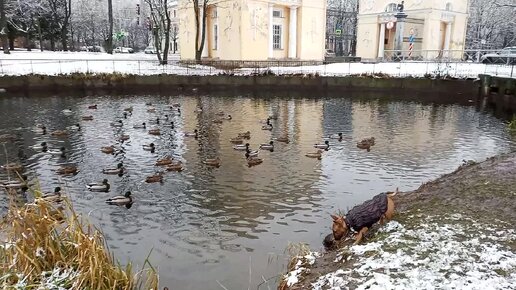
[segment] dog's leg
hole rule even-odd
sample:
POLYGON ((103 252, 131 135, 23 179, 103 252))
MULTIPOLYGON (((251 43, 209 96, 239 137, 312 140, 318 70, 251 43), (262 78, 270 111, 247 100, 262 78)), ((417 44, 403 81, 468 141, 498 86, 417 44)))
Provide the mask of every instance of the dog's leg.
POLYGON ((356 245, 360 243, 365 235, 367 233, 368 229, 369 228, 365 227, 361 229, 356 236, 356 241, 355 239, 354 245, 356 245))
POLYGON ((385 222, 386 216, 384 215, 382 215, 379 221, 380 225, 383 226, 385 222))
POLYGON ((395 210, 395 205, 393 200, 391 199, 393 198, 388 197, 387 202, 387 209, 384 215, 382 215, 386 218, 384 219, 391 220, 394 214, 395 210))

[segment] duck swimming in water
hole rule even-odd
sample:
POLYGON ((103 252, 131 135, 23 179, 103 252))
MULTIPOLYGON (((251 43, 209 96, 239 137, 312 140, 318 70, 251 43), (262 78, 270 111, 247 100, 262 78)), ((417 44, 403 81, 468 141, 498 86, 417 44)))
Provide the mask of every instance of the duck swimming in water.
POLYGON ((329 149, 330 145, 329 146, 329 141, 325 141, 324 144, 315 144, 314 147, 320 149, 329 149))
POLYGON ((87 121, 92 121, 93 120, 93 116, 91 115, 87 116, 82 116, 82 120, 87 121))
POLYGON ((68 132, 65 130, 57 130, 51 133, 52 136, 60 137, 64 137, 68 135, 68 132))
POLYGON ((78 173, 78 170, 77 166, 73 165, 67 165, 69 166, 64 166, 56 170, 56 174, 57 173, 61 175, 74 175, 78 173))
POLYGON ((150 176, 146 177, 145 183, 154 183, 163 182, 163 174, 161 173, 157 173, 157 174, 150 176))
POLYGON ((188 137, 193 137, 198 138, 198 131, 196 128, 193 133, 188 133, 190 132, 185 133, 185 136, 188 137))
POLYGON ((46 152, 48 150, 47 143, 45 142, 41 142, 43 143, 37 144, 32 146, 31 148, 38 151, 46 152))
POLYGON ((260 145, 260 149, 267 150, 273 150, 274 148, 274 142, 272 141, 268 142, 270 143, 265 143, 260 145))
POLYGON ((23 175, 22 177, 21 175, 21 180, 14 180, 4 181, 0 181, 0 186, 1 186, 7 189, 20 189, 25 186, 27 186, 27 179, 28 179, 27 175, 23 175))
POLYGON ((154 153, 155 151, 155 147, 154 143, 151 143, 147 145, 148 144, 146 144, 142 146, 143 148, 143 150, 147 151, 151 151, 149 152, 154 153))
POLYGON ((103 174, 112 175, 123 175, 125 170, 124 171, 123 163, 118 163, 116 168, 111 168, 103 169, 102 172, 103 174))
POLYGON ((164 124, 163 127, 170 127, 172 129, 176 128, 175 127, 175 125, 173 121, 172 121, 168 124, 164 124))
POLYGON ((270 131, 274 128, 273 127, 271 124, 267 124, 263 126, 262 125, 262 130, 266 130, 270 131))
POLYGON ((233 148, 235 150, 237 150, 244 151, 248 149, 250 145, 249 143, 247 143, 245 144, 234 145, 233 148))
POLYGON ((61 147, 60 149, 50 149, 46 152, 49 154, 53 156, 66 157, 66 151, 65 147, 61 147))
POLYGON ((108 192, 110 189, 110 185, 107 179, 105 179, 100 183, 91 183, 86 185, 86 187, 89 191, 96 192, 108 192))
POLYGON ((161 135, 160 129, 151 129, 147 132, 151 135, 157 135, 155 136, 161 135))
POLYGON ((47 193, 40 195, 42 196, 38 198, 37 197, 35 201, 36 205, 39 201, 45 201, 51 203, 59 203, 63 200, 62 195, 61 189, 60 187, 56 187, 52 193, 47 193))
POLYGON ((132 127, 135 129, 146 129, 146 123, 144 122, 141 124, 136 124, 132 127))
POLYGON ((212 158, 204 160, 203 163, 210 166, 216 167, 220 167, 221 161, 219 157, 215 158, 212 158))
POLYGON ((121 195, 113 197, 110 198, 106 200, 106 204, 107 203, 111 205, 117 205, 121 206, 128 205, 133 203, 133 200, 131 196, 131 192, 129 191, 127 191, 123 196, 121 195))
POLYGON ((80 124, 77 124, 67 127, 68 130, 73 131, 81 131, 81 127, 80 124))
POLYGON ((311 158, 315 158, 320 159, 322 158, 322 152, 324 151, 320 150, 316 151, 318 152, 312 153, 308 153, 304 156, 311 158))
POLYGON ((122 120, 119 120, 110 124, 112 125, 110 126, 115 127, 122 127, 123 125, 123 124, 122 120))

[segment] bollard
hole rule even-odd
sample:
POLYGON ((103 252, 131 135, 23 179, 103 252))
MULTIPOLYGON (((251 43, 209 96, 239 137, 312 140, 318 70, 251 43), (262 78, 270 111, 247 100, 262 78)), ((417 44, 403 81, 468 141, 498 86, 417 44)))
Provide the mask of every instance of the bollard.
POLYGON ((89 73, 89 63, 87 59, 86 62, 86 73, 89 73))
POLYGON ((2 61, 0 58, 0 73, 3 74, 4 74, 2 61))
POLYGON ((141 71, 140 60, 138 60, 138 71, 139 75, 141 75, 141 71))
POLYGON ((32 60, 30 60, 31 71, 33 75, 34 73, 32 60))

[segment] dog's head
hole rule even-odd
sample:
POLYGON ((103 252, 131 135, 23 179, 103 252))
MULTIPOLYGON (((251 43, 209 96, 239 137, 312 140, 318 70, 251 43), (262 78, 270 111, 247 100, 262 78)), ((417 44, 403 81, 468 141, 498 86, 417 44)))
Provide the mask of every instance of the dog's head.
POLYGON ((345 236, 346 236, 349 230, 349 229, 345 221, 345 217, 341 216, 331 215, 333 222, 332 228, 333 236, 335 240, 340 240, 345 236))

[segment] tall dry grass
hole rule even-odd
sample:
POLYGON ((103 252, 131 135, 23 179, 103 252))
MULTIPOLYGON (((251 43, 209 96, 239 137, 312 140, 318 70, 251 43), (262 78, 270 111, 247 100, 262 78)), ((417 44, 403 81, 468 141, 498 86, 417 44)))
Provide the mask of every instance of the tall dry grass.
MULTIPOLYGON (((33 204, 18 205, 12 200, 8 212, 1 223, 0 230, 0 266, 0 289, 51 289, 61 287, 65 289, 158 289, 158 276, 155 270, 146 259, 143 267, 149 267, 135 272, 131 264, 124 266, 118 263, 109 250, 100 230, 96 228, 85 219, 77 215, 69 201, 65 197, 63 202, 59 205, 40 200, 33 204)), ((37 190, 34 194, 38 196, 37 190)))

